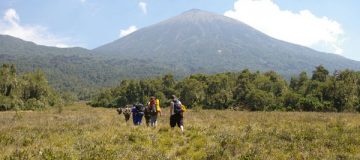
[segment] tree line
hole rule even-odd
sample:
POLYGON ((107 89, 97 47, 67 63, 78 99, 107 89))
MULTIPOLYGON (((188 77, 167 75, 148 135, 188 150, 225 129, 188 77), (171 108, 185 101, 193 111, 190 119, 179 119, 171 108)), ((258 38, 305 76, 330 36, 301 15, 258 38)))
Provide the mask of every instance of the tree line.
POLYGON ((94 96, 89 104, 95 107, 119 107, 138 102, 145 103, 149 97, 154 95, 161 100, 162 106, 166 106, 167 98, 174 94, 178 95, 183 103, 190 108, 223 109, 249 110, 252 111, 272 111, 276 110, 285 111, 310 111, 333 112, 353 112, 360 111, 360 72, 350 70, 336 71, 332 74, 325 68, 321 65, 316 67, 310 77, 305 71, 293 77, 288 81, 277 73, 273 71, 262 73, 258 71, 254 73, 247 69, 238 73, 232 72, 222 73, 213 75, 199 74, 191 75, 181 80, 175 80, 173 75, 169 74, 158 78, 139 80, 124 80, 116 87, 102 90, 94 96))
POLYGON ((0 111, 11 110, 34 110, 43 109, 47 107, 60 106, 64 105, 73 101, 72 94, 68 93, 60 94, 56 92, 53 88, 49 86, 47 79, 45 75, 41 70, 37 70, 32 72, 25 73, 21 75, 17 75, 15 65, 3 64, 0 69, 0 111))

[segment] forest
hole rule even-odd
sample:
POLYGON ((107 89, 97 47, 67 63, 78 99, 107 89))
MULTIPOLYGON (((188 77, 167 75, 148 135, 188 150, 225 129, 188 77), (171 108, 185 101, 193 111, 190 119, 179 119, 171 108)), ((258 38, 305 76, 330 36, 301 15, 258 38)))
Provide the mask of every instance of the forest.
MULTIPOLYGON (((304 72, 287 80, 276 72, 272 71, 264 72, 252 72, 247 69, 240 72, 229 72, 210 75, 204 74, 194 74, 177 81, 173 74, 168 74, 161 77, 137 80, 139 79, 122 80, 119 85, 112 88, 105 88, 100 90, 92 96, 88 103, 94 107, 122 107, 128 104, 141 103, 146 103, 151 95, 159 98, 161 103, 162 107, 168 106, 168 98, 173 94, 177 95, 184 104, 190 108, 201 109, 224 109, 258 111, 307 111, 330 112, 360 112, 360 73, 355 71, 350 70, 336 71, 331 75, 327 69, 320 65, 316 67, 311 76, 304 72)), ((49 85, 45 73, 40 70, 17 75, 15 65, 3 64, 0 70, 0 110, 27 110, 44 109, 45 107, 62 106, 73 102, 77 100, 75 94, 70 92, 61 92, 54 89, 49 85)))
POLYGON ((60 93, 54 90, 49 84, 45 74, 41 70, 37 70, 32 72, 25 73, 21 75, 17 75, 16 69, 16 65, 3 64, 0 70, 0 111, 11 110, 41 110, 47 107, 60 107, 69 104, 75 100, 71 93, 60 93))
POLYGON ((234 72, 230 72, 211 75, 201 74, 197 74, 191 75, 181 80, 176 80, 173 75, 169 74, 157 78, 140 80, 123 80, 118 86, 102 90, 91 99, 90 105, 96 107, 122 107, 128 104, 139 103, 145 103, 151 95, 159 98, 163 107, 167 107, 169 96, 173 94, 178 95, 183 103, 190 108, 202 109, 226 109, 256 111, 307 111, 330 112, 360 112, 360 73, 355 71, 350 70, 336 71, 332 74, 321 65, 315 68, 311 76, 304 72, 292 77, 289 81, 274 71, 264 72, 252 72, 246 69, 238 73, 234 72))

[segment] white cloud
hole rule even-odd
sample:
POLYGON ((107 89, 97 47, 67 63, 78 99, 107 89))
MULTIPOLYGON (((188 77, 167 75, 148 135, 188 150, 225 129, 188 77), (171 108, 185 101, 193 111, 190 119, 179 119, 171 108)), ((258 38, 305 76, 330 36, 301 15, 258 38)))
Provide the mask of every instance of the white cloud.
POLYGON ((17 13, 16 10, 12 9, 8 9, 5 13, 2 20, 1 18, 0 21, 0 34, 3 34, 13 36, 27 41, 31 41, 38 44, 43 45, 50 46, 65 47, 69 47, 72 46, 67 43, 71 40, 68 38, 62 38, 54 35, 48 32, 47 28, 42 26, 36 25, 24 25, 20 24, 20 18, 17 13))
POLYGON ((73 47, 65 44, 58 44, 56 45, 55 46, 55 47, 62 48, 66 48, 73 47))
POLYGON ((147 14, 147 4, 144 2, 139 2, 139 4, 138 5, 141 10, 144 14, 147 14))
POLYGON ((234 3, 234 9, 225 12, 224 15, 241 21, 275 38, 293 43, 315 48, 316 49, 320 49, 318 46, 322 46, 321 49, 326 52, 333 52, 339 54, 343 53, 342 46, 344 32, 340 24, 337 22, 326 17, 317 17, 308 10, 302 10, 297 13, 287 10, 281 10, 278 5, 271 0, 239 0, 234 3))
POLYGON ((120 37, 122 37, 126 36, 131 33, 136 31, 137 30, 139 29, 135 26, 130 26, 130 27, 124 30, 121 30, 120 33, 120 37))
POLYGON ((85 0, 80 0, 80 2, 85 3, 87 1, 85 0))
POLYGON ((19 22, 20 20, 20 19, 15 10, 13 9, 9 9, 5 12, 4 19, 6 21, 7 21, 12 24, 16 25, 18 20, 19 22))

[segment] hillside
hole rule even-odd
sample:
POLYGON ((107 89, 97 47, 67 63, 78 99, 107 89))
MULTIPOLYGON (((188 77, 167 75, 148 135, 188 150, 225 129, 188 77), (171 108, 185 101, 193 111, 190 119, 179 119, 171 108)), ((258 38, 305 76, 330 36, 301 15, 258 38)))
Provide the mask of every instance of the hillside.
POLYGON ((0 64, 15 64, 19 73, 23 73, 40 69, 45 72, 51 85, 60 91, 67 91, 77 93, 82 98, 89 99, 89 94, 101 87, 114 85, 119 83, 120 79, 133 78, 141 78, 160 75, 164 73, 171 72, 165 68, 167 67, 159 67, 151 64, 147 64, 145 60, 135 59, 130 60, 122 59, 113 59, 103 56, 95 55, 89 50, 82 48, 62 48, 50 47, 39 45, 13 37, 5 35, 0 35, 0 64))
POLYGON ((299 73, 302 71, 310 71, 316 66, 321 64, 332 71, 338 69, 350 68, 356 70, 360 69, 360 62, 350 60, 338 55, 318 52, 312 49, 278 40, 270 37, 239 21, 220 15, 204 11, 194 9, 186 12, 178 16, 139 30, 127 36, 95 49, 99 54, 121 58, 137 58, 150 59, 162 64, 170 64, 177 68, 181 69, 188 73, 193 73, 202 72, 211 73, 229 71, 238 71, 247 68, 264 71, 273 70, 285 75, 290 75, 299 73))
POLYGON ((18 38, 7 35, 0 35, 0 54, 4 56, 2 57, 9 56, 9 57, 18 55, 27 56, 25 55, 32 56, 46 56, 44 55, 61 56, 82 55, 89 55, 90 51, 84 48, 77 47, 71 48, 61 48, 38 45, 32 42, 22 40, 18 38))

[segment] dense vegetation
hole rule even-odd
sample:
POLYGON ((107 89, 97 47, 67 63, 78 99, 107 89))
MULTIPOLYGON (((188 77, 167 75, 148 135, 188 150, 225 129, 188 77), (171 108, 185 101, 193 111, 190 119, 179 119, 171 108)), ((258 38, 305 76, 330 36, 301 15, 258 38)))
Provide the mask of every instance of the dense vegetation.
POLYGON ((0 159, 10 160, 15 159, 62 159, 66 160, 77 159, 111 160, 128 159, 136 160, 151 159, 167 160, 178 159, 219 159, 223 160, 230 159, 350 159, 360 159, 360 130, 359 125, 360 115, 352 113, 309 113, 287 112, 236 112, 225 110, 202 110, 198 112, 185 112, 185 133, 181 134, 179 128, 170 129, 168 110, 164 109, 164 115, 159 118, 159 124, 157 128, 152 128, 143 126, 134 126, 130 123, 126 125, 123 115, 118 115, 114 109, 88 107, 82 103, 66 107, 60 115, 55 108, 41 112, 0 112, 0 159))
POLYGON ((48 106, 60 106, 67 102, 72 101, 71 94, 63 94, 63 97, 59 94, 54 91, 49 85, 44 73, 39 70, 32 72, 26 73, 22 75, 17 75, 15 65, 3 64, 0 70, 0 111, 9 110, 28 110, 43 109, 48 106))
POLYGON ((45 73, 51 86, 58 91, 75 93, 80 100, 89 100, 92 93, 102 87, 106 87, 116 85, 120 79, 130 78, 135 79, 157 76, 170 71, 160 66, 158 67, 154 65, 148 64, 143 60, 116 60, 118 59, 111 60, 106 58, 87 55, 36 55, 38 56, 30 55, 0 55, 0 63, 9 63, 16 64, 18 72, 21 73, 31 72, 40 69, 45 73))
POLYGON ((305 71, 296 76, 292 77, 289 83, 280 75, 272 71, 263 73, 257 72, 254 73, 246 69, 239 73, 226 73, 211 75, 198 74, 192 75, 180 81, 176 81, 172 75, 166 75, 160 78, 141 80, 123 80, 119 86, 112 88, 103 90, 93 98, 90 104, 94 106, 112 107, 123 106, 137 102, 146 102, 149 96, 154 95, 161 99, 162 105, 167 106, 164 103, 169 96, 173 94, 179 95, 182 102, 190 108, 197 107, 213 109, 227 109, 229 108, 242 110, 261 111, 271 111, 275 110, 294 111, 321 111, 352 112, 360 110, 360 73, 351 70, 337 71, 332 75, 322 66, 317 66, 310 78, 305 71))

